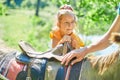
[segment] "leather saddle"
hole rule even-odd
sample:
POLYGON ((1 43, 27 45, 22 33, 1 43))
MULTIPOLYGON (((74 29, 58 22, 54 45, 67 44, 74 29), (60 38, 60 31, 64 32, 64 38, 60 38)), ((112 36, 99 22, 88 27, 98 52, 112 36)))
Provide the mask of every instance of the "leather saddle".
POLYGON ((31 45, 26 42, 22 41, 20 41, 19 44, 19 46, 22 51, 22 53, 18 53, 16 56, 16 60, 19 62, 25 63, 26 64, 30 63, 33 59, 45 59, 52 60, 50 59, 54 60, 61 61, 64 55, 62 54, 66 52, 66 53, 71 50, 72 50, 72 48, 67 42, 66 44, 66 48, 67 46, 66 51, 65 51, 64 47, 65 49, 65 45, 63 44, 61 44, 52 49, 45 52, 39 52, 35 51, 35 50, 31 45))
MULTIPOLYGON (((32 79, 31 78, 30 75, 31 73, 31 69, 30 68, 33 63, 34 59, 49 59, 47 60, 53 59, 57 61, 62 61, 63 56, 68 52, 72 50, 72 49, 71 45, 67 43, 63 44, 61 44, 50 50, 42 53, 40 52, 35 51, 35 50, 31 45, 26 42, 22 41, 20 41, 19 44, 19 46, 22 51, 22 53, 18 54, 16 57, 16 59, 17 61, 28 65, 27 79, 28 78, 32 79)), ((72 66, 69 66, 65 77, 65 80, 68 80, 69 78, 71 67, 72 66)))

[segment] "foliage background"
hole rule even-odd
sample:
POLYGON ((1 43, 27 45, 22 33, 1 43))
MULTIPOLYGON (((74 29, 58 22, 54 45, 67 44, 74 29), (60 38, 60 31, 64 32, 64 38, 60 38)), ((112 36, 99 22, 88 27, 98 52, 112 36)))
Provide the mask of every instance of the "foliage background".
POLYGON ((0 39, 4 41, 7 45, 16 49, 18 49, 18 42, 21 40, 23 40, 29 43, 36 49, 40 51, 44 51, 50 48, 51 48, 51 42, 49 37, 49 33, 52 28, 55 24, 55 16, 60 6, 64 4, 70 4, 74 9, 74 11, 78 18, 78 25, 77 30, 78 34, 87 35, 85 36, 94 35, 101 35, 105 33, 109 28, 113 21, 117 13, 116 11, 119 1, 119 0, 77 0, 1 0, 0 3, 0 39), (39 12, 37 16, 36 15, 37 5, 39 1, 40 1, 39 8, 39 12))

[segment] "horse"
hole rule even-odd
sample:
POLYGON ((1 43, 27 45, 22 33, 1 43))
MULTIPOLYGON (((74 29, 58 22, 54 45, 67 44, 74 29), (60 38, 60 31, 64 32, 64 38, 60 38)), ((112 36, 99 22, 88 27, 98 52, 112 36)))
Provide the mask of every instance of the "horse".
MULTIPOLYGON (((119 48, 114 52, 108 55, 95 55, 87 56, 81 61, 72 66, 73 67, 69 69, 69 66, 67 66, 67 67, 60 64, 61 58, 62 57, 61 55, 63 52, 64 46, 59 46, 52 50, 48 51, 41 55, 40 54, 39 52, 35 52, 33 48, 31 48, 31 46, 27 44, 27 46, 26 48, 26 44, 20 44, 20 47, 22 51, 23 52, 15 52, 5 55, 4 56, 1 60, 0 65, 0 70, 1 75, 5 76, 6 78, 7 79, 12 80, 10 76, 6 76, 8 72, 10 65, 8 66, 7 71, 6 69, 3 74, 2 71, 5 69, 1 69, 3 66, 7 65, 9 65, 4 63, 6 60, 6 62, 11 61, 11 58, 15 64, 16 62, 17 64, 17 67, 20 65, 24 66, 25 67, 21 69, 12 75, 17 74, 14 79, 15 80, 115 80, 119 80, 120 69, 119 64, 120 66, 120 58, 119 56, 120 52, 119 48), (69 72, 69 78, 67 79, 66 78, 67 72, 69 72), (24 57, 25 60, 24 61, 22 60, 21 62, 21 56, 24 57), (58 54, 61 53, 60 55, 58 54), (28 48, 29 46, 29 50, 28 48), (51 54, 52 52, 52 56, 51 54), (21 54, 22 53, 22 56, 21 54), (24 56, 25 55, 27 56, 24 56)), ((120 40, 120 34, 118 33, 116 33, 112 35, 111 39, 110 39, 112 43, 116 43, 119 44, 120 40)), ((16 68, 16 66, 14 66, 13 70, 18 68, 16 68)), ((72 50, 69 48, 71 50, 66 50, 68 51, 72 50)))

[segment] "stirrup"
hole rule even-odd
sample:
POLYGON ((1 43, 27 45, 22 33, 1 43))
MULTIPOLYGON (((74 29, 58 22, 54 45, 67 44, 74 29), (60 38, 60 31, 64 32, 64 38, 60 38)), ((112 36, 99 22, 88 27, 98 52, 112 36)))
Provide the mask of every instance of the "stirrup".
POLYGON ((120 14, 120 4, 119 2, 117 12, 119 16, 120 14))

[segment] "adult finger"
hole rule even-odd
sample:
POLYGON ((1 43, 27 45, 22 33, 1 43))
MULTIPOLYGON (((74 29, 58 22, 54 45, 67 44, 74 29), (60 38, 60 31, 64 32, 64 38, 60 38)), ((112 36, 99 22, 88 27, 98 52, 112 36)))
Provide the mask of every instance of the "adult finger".
POLYGON ((62 65, 65 64, 65 63, 67 59, 70 54, 69 53, 65 55, 64 56, 61 63, 62 65))
POLYGON ((68 55, 65 63, 66 67, 75 56, 75 54, 70 54, 69 57, 68 55))
POLYGON ((82 60, 80 57, 79 59, 78 58, 74 59, 71 63, 71 65, 73 65, 78 62, 82 60))
POLYGON ((67 53, 69 54, 66 54, 62 60, 62 63, 60 64, 65 64, 67 66, 69 62, 71 59, 70 55, 71 57, 71 53, 67 53))

